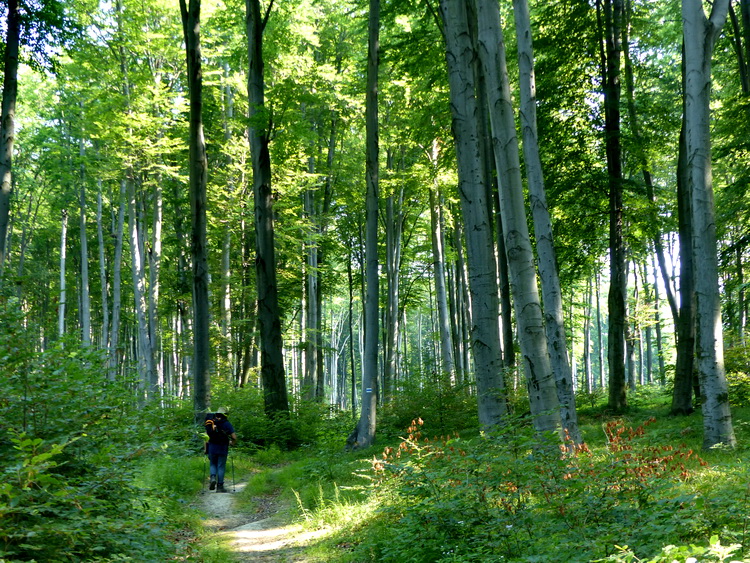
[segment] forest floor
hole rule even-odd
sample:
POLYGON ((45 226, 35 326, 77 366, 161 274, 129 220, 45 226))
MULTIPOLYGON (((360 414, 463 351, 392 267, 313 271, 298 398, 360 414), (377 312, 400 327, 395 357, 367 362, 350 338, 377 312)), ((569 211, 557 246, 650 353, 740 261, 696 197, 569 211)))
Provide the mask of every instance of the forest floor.
POLYGON ((309 543, 325 534, 327 530, 304 530, 300 524, 289 523, 277 495, 265 496, 253 498, 253 503, 257 508, 254 513, 243 512, 237 508, 237 497, 247 484, 243 482, 229 488, 229 493, 217 493, 207 489, 202 493, 201 503, 206 515, 203 525, 228 549, 233 552, 238 562, 308 563, 308 559, 305 555, 305 548, 309 543))

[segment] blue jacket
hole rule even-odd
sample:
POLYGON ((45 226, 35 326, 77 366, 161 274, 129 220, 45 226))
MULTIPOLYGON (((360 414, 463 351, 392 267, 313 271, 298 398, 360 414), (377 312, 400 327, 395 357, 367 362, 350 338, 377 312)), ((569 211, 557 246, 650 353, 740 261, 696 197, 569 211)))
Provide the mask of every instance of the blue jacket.
POLYGON ((233 426, 228 420, 225 420, 215 425, 215 431, 208 427, 207 428, 207 432, 209 439, 207 446, 207 454, 212 455, 228 455, 230 436, 235 432, 233 426))

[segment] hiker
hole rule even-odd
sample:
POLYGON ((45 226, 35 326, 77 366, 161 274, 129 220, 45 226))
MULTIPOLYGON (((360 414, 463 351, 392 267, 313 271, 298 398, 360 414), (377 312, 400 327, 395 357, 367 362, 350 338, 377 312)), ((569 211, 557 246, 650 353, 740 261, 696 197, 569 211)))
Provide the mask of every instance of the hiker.
POLYGON ((222 493, 228 492, 224 487, 224 480, 226 464, 230 445, 234 446, 238 440, 232 424, 227 419, 227 409, 222 407, 212 414, 207 415, 205 423, 206 429, 209 439, 206 445, 206 453, 209 459, 210 473, 210 482, 209 489, 222 493))

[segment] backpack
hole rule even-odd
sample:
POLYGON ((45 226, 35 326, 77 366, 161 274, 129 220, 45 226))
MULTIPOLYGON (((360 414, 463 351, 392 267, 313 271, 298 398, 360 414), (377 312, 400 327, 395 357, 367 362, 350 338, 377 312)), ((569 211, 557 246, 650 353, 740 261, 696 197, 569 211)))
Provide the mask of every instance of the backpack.
POLYGON ((221 427, 221 423, 215 419, 215 414, 208 414, 204 423, 207 434, 209 438, 209 443, 228 445, 230 441, 230 437, 226 431, 221 427))

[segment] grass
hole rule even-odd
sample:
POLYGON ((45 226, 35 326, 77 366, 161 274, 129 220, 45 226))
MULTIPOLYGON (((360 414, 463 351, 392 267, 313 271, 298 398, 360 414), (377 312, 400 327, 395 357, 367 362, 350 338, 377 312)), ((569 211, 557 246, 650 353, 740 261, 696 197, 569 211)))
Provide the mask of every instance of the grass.
POLYGON ((340 447, 306 448, 290 453, 275 451, 257 453, 252 460, 257 470, 244 493, 251 496, 277 493, 298 519, 311 527, 329 527, 333 533, 307 547, 306 554, 309 562, 353 563, 400 561, 437 562, 545 561, 549 560, 647 562, 732 561, 749 556, 750 536, 748 473, 750 433, 750 408, 733 408, 738 447, 734 450, 701 451, 702 425, 699 412, 689 417, 668 417, 669 395, 655 387, 630 396, 632 407, 624 416, 612 417, 600 403, 579 409, 582 432, 589 450, 574 459, 534 452, 528 424, 519 423, 500 435, 439 440, 414 435, 380 444, 366 452, 344 453, 340 447), (622 434, 614 438, 613 431, 622 428, 622 434), (612 449, 613 439, 621 450, 612 449))

